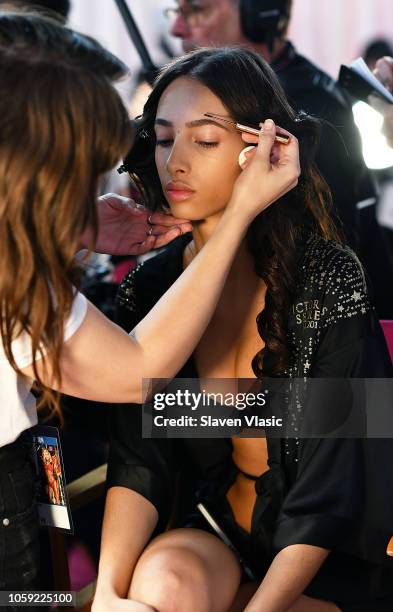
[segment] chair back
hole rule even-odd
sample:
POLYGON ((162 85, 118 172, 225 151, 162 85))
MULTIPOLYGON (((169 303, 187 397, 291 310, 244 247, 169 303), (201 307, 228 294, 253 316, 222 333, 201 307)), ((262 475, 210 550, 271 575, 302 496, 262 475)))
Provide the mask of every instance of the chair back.
POLYGON ((393 320, 383 320, 381 321, 380 321, 385 337, 390 354, 391 359, 393 364, 393 320))

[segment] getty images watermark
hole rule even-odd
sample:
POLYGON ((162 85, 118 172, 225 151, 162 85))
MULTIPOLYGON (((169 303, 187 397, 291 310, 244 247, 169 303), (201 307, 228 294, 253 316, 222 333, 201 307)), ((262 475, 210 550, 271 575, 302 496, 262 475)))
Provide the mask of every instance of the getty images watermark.
POLYGON ((277 378, 260 381, 255 379, 182 379, 146 381, 146 399, 142 411, 142 438, 215 438, 241 435, 245 437, 277 437, 300 438, 321 437, 338 438, 393 438, 393 379, 313 378, 277 378))
POLYGON ((273 415, 265 418, 254 414, 245 414, 240 417, 233 416, 233 409, 241 411, 251 408, 263 408, 266 404, 266 398, 267 392, 249 393, 212 393, 205 390, 196 393, 187 389, 183 390, 179 389, 171 393, 156 393, 153 398, 153 410, 157 412, 176 407, 180 409, 185 408, 195 412, 199 411, 203 408, 227 408, 231 411, 230 415, 216 416, 212 413, 207 414, 185 415, 165 417, 162 413, 153 415, 154 427, 241 427, 245 425, 249 427, 282 427, 283 418, 277 418, 273 415))
POLYGON ((269 410, 269 390, 253 379, 174 379, 170 381, 159 381, 150 387, 148 398, 143 408, 142 429, 143 437, 155 438, 166 437, 180 437, 191 438, 196 437, 209 438, 234 436, 246 431, 264 431, 266 427, 280 429, 283 424, 282 416, 269 410))

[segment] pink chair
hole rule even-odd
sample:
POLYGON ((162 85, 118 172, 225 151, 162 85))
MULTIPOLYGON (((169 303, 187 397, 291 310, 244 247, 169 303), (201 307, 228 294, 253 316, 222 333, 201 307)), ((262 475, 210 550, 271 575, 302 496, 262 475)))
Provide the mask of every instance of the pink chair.
POLYGON ((392 362, 393 364, 393 320, 382 320, 384 321, 380 321, 385 337, 390 354, 392 362))
MULTIPOLYGON (((391 359, 393 364, 393 321, 387 320, 383 320, 385 321, 380 321, 385 337, 390 354, 391 359)), ((386 552, 388 556, 393 557, 393 535, 388 544, 386 552)))

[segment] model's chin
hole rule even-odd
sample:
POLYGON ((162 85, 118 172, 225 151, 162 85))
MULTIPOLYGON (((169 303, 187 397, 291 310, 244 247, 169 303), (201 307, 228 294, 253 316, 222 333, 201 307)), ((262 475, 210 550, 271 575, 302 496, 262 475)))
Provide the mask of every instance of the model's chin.
POLYGON ((202 222, 221 213, 223 213, 225 206, 221 209, 213 208, 207 208, 205 203, 195 201, 190 198, 182 201, 175 202, 167 197, 166 199, 169 211, 173 216, 182 219, 186 219, 192 222, 202 222))
POLYGON ((185 219, 193 223, 196 222, 204 221, 206 217, 201 217, 200 213, 188 207, 180 205, 170 206, 170 212, 173 217, 180 219, 185 219))

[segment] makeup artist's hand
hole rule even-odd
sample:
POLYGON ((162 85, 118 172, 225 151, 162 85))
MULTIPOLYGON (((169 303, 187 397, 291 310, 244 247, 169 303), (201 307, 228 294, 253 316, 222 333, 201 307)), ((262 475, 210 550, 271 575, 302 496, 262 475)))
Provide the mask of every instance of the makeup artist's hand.
MULTIPOLYGON (((135 203, 132 199, 110 193, 98 198, 97 207, 99 226, 97 241, 94 248, 95 252, 113 255, 140 255, 157 248, 164 246, 181 234, 192 230, 192 225, 184 219, 177 219, 168 214, 160 213, 151 213, 141 205, 135 203)), ((82 237, 82 243, 81 248, 88 248, 92 237, 91 231, 87 230, 82 237)))
MULTIPOLYGON (((369 98, 369 101, 372 107, 384 116, 383 132, 387 139, 388 144, 393 148, 393 104, 384 101, 378 96, 372 94, 369 98)), ((389 57, 383 57, 377 61, 375 71, 374 69, 374 74, 383 85, 391 92, 393 92, 393 58, 389 57)))
POLYGON ((299 152, 297 138, 280 128, 281 132, 290 136, 290 141, 286 145, 275 142, 276 128, 273 120, 266 120, 262 127, 259 137, 244 133, 242 135, 243 140, 250 144, 257 144, 254 150, 247 153, 247 164, 235 183, 232 196, 227 208, 236 208, 237 214, 247 214, 249 221, 297 185, 300 172, 299 152))

